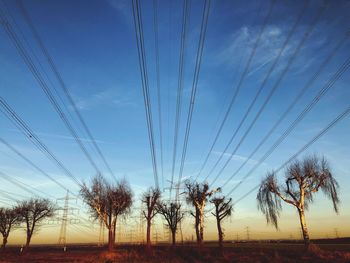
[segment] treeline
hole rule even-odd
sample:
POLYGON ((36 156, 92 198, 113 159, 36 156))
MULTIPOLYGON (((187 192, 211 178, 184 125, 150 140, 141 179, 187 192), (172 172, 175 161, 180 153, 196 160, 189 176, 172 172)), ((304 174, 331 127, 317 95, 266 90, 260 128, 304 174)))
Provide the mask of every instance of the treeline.
MULTIPOLYGON (((120 181, 114 186, 106 181, 102 175, 98 175, 92 179, 90 186, 84 184, 81 190, 81 195, 88 206, 93 217, 98 220, 102 221, 108 230, 108 249, 113 249, 115 242, 117 219, 121 216, 125 216, 131 211, 133 194, 129 185, 124 181, 120 181)), ((206 205, 208 201, 213 204, 213 210, 212 214, 216 217, 220 247, 222 245, 223 238, 224 234, 220 224, 224 218, 231 215, 233 209, 232 200, 221 196, 213 197, 214 193, 220 193, 220 188, 210 191, 208 183, 199 183, 191 181, 186 181, 186 201, 194 208, 190 215, 194 217, 196 235, 198 244, 202 244, 204 237, 204 214, 206 205)), ((164 217, 166 224, 172 235, 172 244, 175 245, 177 232, 179 223, 183 220, 185 213, 181 208, 182 204, 179 200, 171 201, 166 201, 162 200, 160 189, 154 188, 149 188, 142 196, 142 203, 146 206, 142 212, 147 222, 147 246, 151 247, 151 231, 152 221, 157 214, 164 217)))
POLYGON ((31 239, 34 233, 38 231, 41 221, 46 218, 53 217, 57 208, 51 201, 47 199, 35 198, 30 198, 32 199, 21 201, 15 206, 11 208, 0 208, 0 231, 3 237, 2 248, 1 246, 2 252, 7 244, 11 229, 12 230, 16 227, 23 225, 25 226, 26 238, 26 243, 24 248, 26 251, 29 247, 31 239))
MULTIPOLYGON (((292 205, 298 210, 299 219, 306 249, 308 249, 310 241, 306 222, 305 213, 314 199, 315 194, 320 190, 332 201, 334 209, 338 214, 340 200, 338 196, 338 190, 339 186, 326 159, 315 156, 310 156, 300 160, 296 160, 286 167, 284 185, 278 183, 276 172, 269 172, 262 181, 257 193, 257 199, 258 209, 266 216, 266 220, 278 229, 278 220, 282 210, 282 202, 292 205)), ((81 190, 81 194, 95 217, 103 222, 109 231, 108 244, 109 250, 114 249, 116 225, 118 216, 126 216, 130 211, 132 204, 132 191, 125 181, 119 182, 115 187, 109 183, 99 174, 92 181, 90 186, 84 185, 81 190)), ((204 238, 204 214, 208 201, 212 206, 211 213, 216 219, 219 246, 222 247, 224 234, 221 224, 222 220, 231 215, 233 211, 233 200, 221 194, 221 188, 210 189, 208 184, 187 180, 185 184, 185 192, 186 202, 193 208, 188 214, 193 217, 197 243, 202 246, 204 238)), ((142 203, 146 206, 142 212, 147 222, 147 246, 151 247, 151 230, 153 218, 157 215, 164 217, 166 224, 172 235, 172 244, 175 245, 178 225, 183 219, 185 214, 181 209, 182 204, 177 196, 174 201, 163 201, 159 189, 150 188, 142 196, 142 203)))
MULTIPOLYGON (((309 247, 310 239, 305 217, 305 213, 314 199, 314 195, 320 190, 332 201, 334 209, 338 214, 340 200, 338 196, 338 190, 339 186, 326 159, 315 156, 309 156, 300 161, 295 161, 285 169, 285 185, 278 183, 276 172, 269 172, 262 181, 257 193, 258 208, 266 217, 267 223, 272 223, 278 230, 278 221, 282 208, 282 201, 295 207, 298 212, 300 224, 304 239, 305 247, 309 247)), ((121 217, 125 217, 131 212, 133 201, 133 193, 129 185, 125 180, 121 180, 114 184, 110 183, 101 175, 96 175, 91 181, 89 185, 85 183, 81 185, 80 195, 88 207, 93 218, 103 223, 108 230, 108 249, 113 250, 115 242, 117 220, 121 217)), ((220 188, 210 189, 208 183, 203 183, 187 180, 185 184, 185 200, 193 209, 186 213, 194 219, 194 228, 198 245, 202 246, 204 238, 204 223, 205 209, 209 203, 211 207, 211 213, 216 219, 216 225, 218 233, 218 242, 221 249, 223 242, 224 234, 221 224, 223 220, 231 215, 233 211, 233 200, 222 195, 220 188)), ((53 217, 57 208, 47 199, 34 198, 27 201, 19 202, 14 208, 0 208, 0 231, 3 237, 2 249, 5 248, 11 229, 22 224, 26 229, 26 245, 24 249, 28 249, 33 233, 38 230, 39 223, 45 218, 53 217)), ((141 197, 144 208, 142 212, 147 222, 147 230, 146 234, 147 246, 151 248, 151 233, 152 221, 157 215, 163 217, 172 236, 172 245, 176 244, 176 235, 179 224, 187 214, 182 210, 182 204, 177 193, 175 200, 163 200, 159 188, 149 188, 141 197)))

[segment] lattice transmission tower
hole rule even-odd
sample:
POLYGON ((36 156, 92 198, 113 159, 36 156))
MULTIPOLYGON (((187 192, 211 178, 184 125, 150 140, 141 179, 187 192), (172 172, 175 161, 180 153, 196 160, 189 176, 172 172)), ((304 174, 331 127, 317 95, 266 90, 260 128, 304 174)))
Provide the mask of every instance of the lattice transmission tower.
MULTIPOLYGON (((61 220, 61 226, 60 233, 59 237, 58 242, 59 245, 63 245, 64 249, 66 246, 66 237, 68 221, 69 204, 69 200, 72 199, 76 200, 76 198, 69 197, 69 194, 67 190, 67 193, 65 197, 63 198, 58 198, 57 201, 62 200, 64 200, 64 208, 59 210, 63 210, 63 214, 61 220)), ((71 210, 73 210, 72 208, 71 210)))

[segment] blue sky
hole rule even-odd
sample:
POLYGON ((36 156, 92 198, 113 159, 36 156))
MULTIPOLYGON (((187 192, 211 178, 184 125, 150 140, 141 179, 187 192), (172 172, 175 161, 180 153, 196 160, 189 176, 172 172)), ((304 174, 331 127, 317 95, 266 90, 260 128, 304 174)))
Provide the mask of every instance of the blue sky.
MULTIPOLYGON (((135 191, 135 203, 139 204, 138 194, 154 184, 141 86, 131 5, 131 1, 51 1, 29 0, 24 4, 87 124, 117 177, 126 177, 135 191)), ((244 68, 269 7, 270 1, 228 1, 212 1, 187 154, 184 172, 185 178, 196 174, 202 163, 244 68)), ((0 93, 48 147, 80 180, 88 181, 95 173, 31 74, 3 29, 0 32, 0 93)), ((215 185, 220 187, 246 158, 292 101, 298 92, 349 29, 350 21, 349 15, 350 5, 348 1, 336 1, 329 4, 260 117, 215 185)), ((276 1, 258 47, 231 113, 206 167, 201 176, 205 177, 223 150, 225 145, 236 128, 303 7, 302 1, 276 1)), ((182 6, 182 1, 159 1, 159 43, 164 162, 164 181, 170 179, 177 85, 182 6)), ((347 71, 278 148, 234 194, 233 199, 237 199, 252 188, 268 170, 278 167, 314 136, 349 105, 350 91, 348 86, 350 75, 347 71)), ((350 198, 345 186, 350 184, 350 177, 348 160, 350 153, 350 118, 347 117, 305 152, 323 154, 328 158, 341 187, 342 208, 341 215, 335 218, 330 209, 330 203, 320 195, 315 207, 326 206, 325 211, 310 210, 310 220, 323 216, 332 218, 333 227, 350 218, 345 207, 350 198)), ((227 192, 240 180, 312 99, 350 54, 348 38, 318 78, 271 137, 233 180, 223 189, 227 192)), ((300 23, 292 36, 258 100, 225 157, 227 158, 253 119, 258 109, 277 80, 324 1, 310 1, 300 23)), ((177 161, 181 153, 198 41, 203 1, 192 0, 188 39, 185 52, 185 80, 178 155, 177 161)), ((44 170, 73 190, 78 189, 59 169, 42 155, 4 116, 0 115, 0 136, 23 153, 44 170)), ((3 145, 0 145, 0 169, 4 172, 56 197, 64 196, 64 191, 29 167, 3 145)), ((156 84, 155 58, 152 1, 142 1, 145 40, 155 132, 158 166, 160 170, 160 157, 156 84)), ((25 39, 55 87, 62 93, 57 82, 23 18, 16 1, 4 1, 18 27, 16 32, 25 39)), ((236 206, 237 217, 259 219, 264 227, 264 218, 256 211, 255 193, 236 206)), ((104 174, 108 177, 108 172, 95 152, 74 115, 72 108, 68 107, 66 113, 70 112, 74 117, 71 121, 104 174)), ((1 190, 28 194, 1 179, 1 190)), ((350 229, 344 226, 343 231, 350 234, 350 229)), ((295 213, 286 207, 286 213, 295 213)), ((176 179, 178 171, 179 162, 176 167, 176 179)))

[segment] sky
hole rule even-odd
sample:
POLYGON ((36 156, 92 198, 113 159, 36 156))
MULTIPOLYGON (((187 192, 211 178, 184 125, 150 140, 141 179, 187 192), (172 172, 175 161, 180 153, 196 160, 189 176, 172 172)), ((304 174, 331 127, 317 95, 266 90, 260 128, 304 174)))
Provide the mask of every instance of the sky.
MULTIPOLYGON (((256 93, 266 78, 265 86, 253 107, 218 166, 208 178, 212 188, 222 187, 222 194, 228 193, 251 169, 313 99, 350 55, 349 38, 334 52, 337 45, 350 31, 350 3, 346 1, 330 1, 326 6, 324 1, 311 0, 304 6, 303 1, 246 1, 212 0, 211 4, 183 175, 183 179, 196 177, 232 98, 241 80, 240 89, 220 136, 198 180, 204 180, 219 157, 241 121, 256 93), (226 181, 250 155, 255 148, 331 53, 333 55, 316 79, 269 138, 232 180, 226 181), (241 140, 269 93, 275 87, 275 91, 246 137, 241 140), (244 78, 242 77, 270 8, 271 11, 244 78), (265 78, 284 44, 284 49, 271 74, 265 78), (228 164, 213 185, 214 177, 229 158, 228 164), (287 42, 285 42, 299 16, 300 20, 287 42), (303 42, 306 31, 310 33, 303 42)), ((134 192, 134 207, 132 216, 118 240, 128 240, 140 230, 140 194, 155 183, 152 168, 131 3, 125 0, 85 1, 56 1, 26 0, 23 4, 87 125, 116 177, 128 181, 134 192)), ((79 181, 88 182, 96 173, 26 65, 2 25, 0 32, 0 94, 48 148, 79 181)), ((172 165, 183 1, 158 1, 158 32, 163 164, 161 158, 158 100, 156 86, 156 55, 153 18, 154 12, 153 1, 144 0, 141 5, 152 112, 158 173, 163 196, 167 198, 172 165)), ((346 117, 299 156, 301 158, 310 154, 324 155, 328 159, 340 187, 341 206, 339 215, 335 215, 330 201, 320 192, 306 215, 311 237, 334 237, 336 228, 340 236, 349 236, 350 194, 346 187, 350 185, 349 159, 350 153, 350 118, 346 117)), ((289 135, 230 196, 233 200, 237 200, 259 183, 267 172, 278 168, 349 106, 350 92, 349 85, 350 73, 346 70, 289 135)), ((0 4, 1 14, 6 16, 65 112, 81 140, 104 176, 112 181, 112 177, 84 131, 23 16, 17 1, 2 0, 0 4)), ((234 205, 235 213, 225 223, 226 239, 245 238, 249 226, 251 238, 300 238, 299 224, 296 211, 284 203, 279 232, 267 225, 264 216, 257 210, 256 191, 234 205)), ((66 192, 27 164, 4 144, 0 143, 0 203, 4 206, 29 197, 30 193, 7 180, 5 174, 43 193, 62 206, 66 192)), ((184 60, 184 81, 175 175, 176 181, 178 177, 194 72, 204 1, 192 0, 184 60)), ((44 171, 75 193, 79 191, 78 186, 44 155, 1 113, 0 118, 0 137, 14 147, 44 171)), ((71 218, 80 219, 83 224, 69 224, 70 242, 98 242, 99 225, 91 225, 86 206, 79 200, 70 200, 72 207, 79 208, 70 213, 71 218)), ((46 221, 41 231, 32 239, 34 243, 55 243, 58 239, 60 223, 46 221)), ((216 239, 216 231, 213 217, 208 212, 205 239, 216 239)), ((184 239, 190 239, 194 233, 192 218, 188 216, 184 224, 184 239)), ((24 240, 23 230, 16 230, 10 237, 10 243, 19 244, 24 240)), ((155 228, 162 234, 163 226, 159 217, 155 228)), ((278 175, 282 183, 284 169, 278 175)))

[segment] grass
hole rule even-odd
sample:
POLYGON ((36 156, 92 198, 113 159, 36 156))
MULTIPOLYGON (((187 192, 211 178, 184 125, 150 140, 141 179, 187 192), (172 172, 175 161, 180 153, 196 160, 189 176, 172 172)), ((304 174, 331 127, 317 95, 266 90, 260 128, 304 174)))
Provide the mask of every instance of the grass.
POLYGON ((169 262, 173 263, 182 262, 275 262, 350 262, 350 244, 322 244, 318 247, 314 247, 310 252, 305 253, 302 244, 274 243, 226 243, 223 251, 220 251, 216 245, 208 243, 200 249, 195 246, 178 246, 174 248, 163 245, 154 247, 149 251, 143 246, 136 246, 127 245, 119 246, 112 252, 108 252, 106 248, 92 246, 69 246, 65 253, 62 248, 51 246, 37 246, 33 247, 25 255, 19 255, 19 251, 18 247, 8 247, 4 254, 0 254, 0 262, 74 262, 78 263, 93 262, 109 263, 120 262, 169 262))

